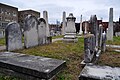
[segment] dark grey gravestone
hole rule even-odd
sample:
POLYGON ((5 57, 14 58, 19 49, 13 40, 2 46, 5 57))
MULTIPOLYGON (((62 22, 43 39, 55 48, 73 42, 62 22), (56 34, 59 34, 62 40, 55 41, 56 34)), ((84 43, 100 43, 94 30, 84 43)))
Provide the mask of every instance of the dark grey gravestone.
POLYGON ((98 47, 98 39, 99 29, 97 19, 96 15, 92 15, 90 19, 90 30, 91 34, 94 34, 95 36, 95 42, 97 49, 98 47))
POLYGON ((38 56, 29 55, 17 53, 9 52, 1 52, 0 55, 0 67, 2 68, 11 70, 17 73, 22 74, 29 76, 35 77, 41 79, 46 79, 46 80, 50 79, 62 69, 65 67, 66 63, 65 61, 55 59, 42 57, 38 56))
POLYGON ((22 35, 21 30, 19 24, 15 22, 12 22, 8 24, 5 30, 6 38, 6 48, 8 51, 12 51, 18 49, 22 49, 22 35))
POLYGON ((102 46, 102 35, 103 31, 103 27, 100 23, 99 27, 99 31, 98 42, 99 49, 101 50, 102 46))
POLYGON ((41 18, 37 21, 39 21, 38 28, 38 35, 39 45, 46 44, 46 38, 47 40, 46 31, 46 23, 45 19, 41 18))
POLYGON ((25 48, 34 47, 32 46, 37 46, 38 44, 38 35, 37 31, 38 23, 37 18, 34 16, 28 15, 25 19, 25 23, 24 32, 25 46, 25 48))
POLYGON ((105 31, 104 32, 103 34, 102 32, 102 48, 101 48, 104 53, 106 50, 106 41, 107 39, 105 31))
POLYGON ((92 34, 88 34, 84 36, 84 53, 85 51, 84 57, 84 61, 85 63, 89 63, 92 62, 93 57, 95 52, 95 36, 92 34))
POLYGON ((87 65, 87 67, 86 65, 80 74, 79 79, 80 80, 120 80, 120 68, 116 67, 112 68, 114 67, 105 66, 91 65, 87 65))

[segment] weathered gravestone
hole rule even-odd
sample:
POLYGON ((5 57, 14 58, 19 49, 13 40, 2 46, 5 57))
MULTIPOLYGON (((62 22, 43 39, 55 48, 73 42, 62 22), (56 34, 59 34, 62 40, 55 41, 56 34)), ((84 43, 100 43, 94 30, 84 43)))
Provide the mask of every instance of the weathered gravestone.
POLYGON ((84 38, 84 52, 85 50, 84 58, 84 62, 87 63, 91 63, 93 59, 95 52, 95 36, 92 34, 87 34, 89 35, 85 35, 84 38))
POLYGON ((25 78, 25 80, 49 80, 49 79, 51 80, 52 76, 53 77, 66 66, 66 62, 62 60, 52 59, 53 58, 48 58, 37 56, 23 54, 10 52, 1 52, 0 55, 0 70, 1 68, 0 73, 1 73, 13 76, 14 75, 21 78, 25 78), (23 76, 20 76, 21 75, 23 76))
POLYGON ((92 15, 90 19, 90 33, 95 35, 95 45, 97 49, 98 47, 98 38, 99 32, 99 28, 96 15, 92 15))
POLYGON ((84 40, 84 49, 85 53, 84 56, 84 60, 82 61, 85 61, 80 64, 87 63, 94 63, 98 61, 96 60, 98 60, 100 55, 102 51, 105 52, 106 48, 106 35, 107 34, 103 33, 103 28, 101 24, 98 28, 97 19, 96 15, 92 16, 91 15, 90 22, 90 33, 92 34, 86 34, 84 40))
POLYGON ((28 15, 25 19, 25 25, 24 30, 24 34, 25 44, 24 42, 25 48, 27 48, 32 47, 38 45, 38 35, 37 31, 38 23, 37 18, 34 16, 28 15))
POLYGON ((6 50, 11 51, 18 49, 22 49, 22 35, 21 30, 19 24, 15 22, 12 22, 8 24, 5 30, 6 44, 6 50))
POLYGON ((47 40, 46 31, 46 21, 42 18, 41 18, 37 21, 39 21, 38 28, 38 35, 39 45, 46 44, 46 38, 47 40))
POLYGON ((46 23, 46 34, 47 38, 46 43, 48 44, 52 42, 52 38, 50 34, 49 24, 48 21, 48 15, 47 11, 43 11, 43 18, 45 19, 46 23))
POLYGON ((63 40, 66 42, 77 42, 78 41, 78 37, 77 39, 76 35, 75 22, 76 18, 74 17, 72 13, 71 12, 67 18, 66 17, 67 21, 67 27, 65 29, 65 35, 63 40))

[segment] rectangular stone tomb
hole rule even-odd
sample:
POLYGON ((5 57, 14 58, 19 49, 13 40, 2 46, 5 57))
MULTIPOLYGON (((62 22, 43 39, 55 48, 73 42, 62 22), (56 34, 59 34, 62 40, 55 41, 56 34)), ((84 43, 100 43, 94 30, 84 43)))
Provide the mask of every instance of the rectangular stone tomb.
POLYGON ((91 65, 92 66, 88 65, 86 66, 85 66, 81 73, 79 77, 79 80, 120 80, 120 68, 116 67, 113 68, 108 66, 105 66, 91 65))
MULTIPOLYGON (((6 69, 11 71, 15 73, 22 74, 23 76, 23 74, 27 76, 31 76, 33 77, 41 80, 42 79, 48 80, 54 77, 55 75, 56 74, 66 66, 66 62, 64 61, 55 59, 42 57, 38 56, 29 55, 17 53, 9 52, 1 52, 0 55, 0 72, 2 72, 1 69, 2 68, 6 70, 6 69)), ((37 79, 33 79, 31 80, 35 80, 37 79)), ((28 78, 26 79, 28 80, 28 78)))

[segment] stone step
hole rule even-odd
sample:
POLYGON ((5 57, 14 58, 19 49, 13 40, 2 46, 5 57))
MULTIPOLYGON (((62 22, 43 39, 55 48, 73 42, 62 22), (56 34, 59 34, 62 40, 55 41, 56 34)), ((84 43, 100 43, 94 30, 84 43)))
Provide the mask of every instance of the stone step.
POLYGON ((49 80, 50 79, 54 76, 66 66, 66 62, 62 60, 52 59, 53 58, 48 58, 37 56, 23 54, 10 52, 1 52, 0 55, 0 68, 3 68, 8 70, 6 71, 11 70, 13 71, 11 72, 13 72, 26 75, 26 76, 30 76, 35 77, 41 79, 49 80))

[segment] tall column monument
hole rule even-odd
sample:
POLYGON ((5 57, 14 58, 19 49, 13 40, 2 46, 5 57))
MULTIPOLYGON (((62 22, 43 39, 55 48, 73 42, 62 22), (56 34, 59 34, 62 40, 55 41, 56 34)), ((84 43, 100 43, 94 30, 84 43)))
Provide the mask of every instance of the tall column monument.
POLYGON ((109 22, 107 34, 107 40, 113 40, 113 8, 110 8, 109 17, 109 22))

